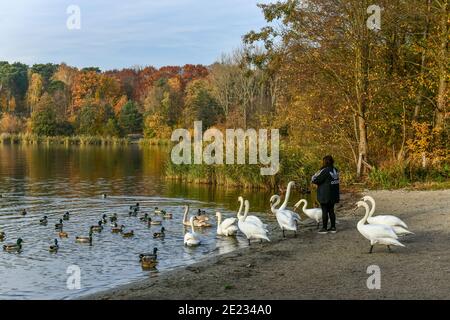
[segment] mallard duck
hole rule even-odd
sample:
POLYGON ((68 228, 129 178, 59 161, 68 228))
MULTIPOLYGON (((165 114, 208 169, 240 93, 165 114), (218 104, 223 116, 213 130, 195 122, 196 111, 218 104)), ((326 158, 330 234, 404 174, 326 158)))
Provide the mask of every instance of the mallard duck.
MULTIPOLYGON (((185 205, 185 209, 182 222, 183 222, 183 225, 188 226, 190 226, 190 222, 188 219, 189 205, 185 205)), ((211 227, 211 224, 207 223, 206 221, 202 221, 198 220, 197 215, 196 217, 195 215, 196 219, 194 219, 194 226, 197 227, 211 227)))
POLYGON ((103 224, 106 224, 107 222, 107 215, 105 214, 102 215, 102 220, 103 224))
POLYGON ((102 220, 98 221, 98 225, 94 225, 90 227, 91 231, 94 232, 101 232, 103 230, 102 221, 100 221, 102 220))
POLYGON ((172 213, 164 213, 163 218, 166 219, 172 219, 173 217, 172 213))
POLYGON ((144 222, 147 222, 149 218, 148 215, 148 213, 145 213, 143 217, 140 217, 140 220, 144 222))
POLYGON ((6 236, 5 232, 0 232, 0 241, 3 241, 4 240, 6 236))
POLYGON ((158 220, 153 220, 150 218, 148 218, 148 223, 149 227, 151 225, 161 225, 162 223, 162 221, 158 220))
POLYGON ((92 231, 90 231, 89 234, 89 236, 78 236, 75 238, 75 242, 80 243, 90 243, 88 244, 92 245, 92 231))
POLYGON ((163 210, 162 210, 157 207, 155 207, 154 212, 154 214, 158 215, 163 213, 165 211, 163 210))
POLYGON ((134 231, 132 230, 129 232, 122 232, 122 236, 125 238, 129 238, 134 236, 134 231))
POLYGON ((40 224, 43 225, 47 225, 48 221, 48 217, 46 216, 43 217, 43 218, 39 220, 40 224))
POLYGON ((112 213, 114 214, 109 218, 111 223, 113 223, 117 221, 117 214, 116 213, 112 213))
POLYGON ((160 232, 156 232, 153 234, 153 238, 164 238, 165 236, 165 229, 166 228, 162 227, 160 232))
POLYGON ((49 246, 49 252, 57 252, 59 248, 58 241, 57 239, 54 239, 54 244, 49 246))
POLYGON ((123 230, 124 229, 124 225, 121 225, 119 228, 117 224, 118 223, 115 223, 111 230, 112 233, 121 233, 123 230))
POLYGON ((22 247, 23 240, 20 238, 18 238, 16 242, 17 243, 3 245, 3 250, 9 252, 17 252, 21 251, 22 247))
POLYGON ((102 198, 105 199, 107 198, 107 194, 103 193, 105 194, 102 194, 102 198))
POLYGON ((139 260, 143 269, 150 269, 155 268, 158 262, 157 261, 157 253, 158 249, 154 247, 153 252, 153 253, 144 254, 140 254, 139 256, 139 260))
POLYGON ((62 230, 63 228, 63 219, 60 219, 58 224, 57 222, 55 225, 55 229, 58 230, 62 230))
POLYGON ((26 209, 23 209, 21 213, 23 217, 24 216, 28 214, 27 213, 26 209))
POLYGON ((62 229, 58 234, 60 238, 68 238, 68 233, 63 231, 62 229))
POLYGON ((69 220, 70 218, 70 214, 71 213, 68 212, 64 213, 63 218, 63 220, 69 220))

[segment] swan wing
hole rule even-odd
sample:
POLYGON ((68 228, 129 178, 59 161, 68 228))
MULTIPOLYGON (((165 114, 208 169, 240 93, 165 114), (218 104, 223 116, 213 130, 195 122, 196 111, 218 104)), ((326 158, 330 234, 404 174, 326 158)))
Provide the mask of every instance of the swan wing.
POLYGON ((382 224, 392 226, 400 226, 408 230, 408 226, 402 220, 395 216, 391 215, 378 215, 368 219, 369 224, 382 224))
POLYGON ((306 209, 302 211, 308 216, 308 217, 317 221, 321 219, 322 217, 322 209, 318 208, 314 208, 310 209, 306 209))
POLYGON ((265 229, 267 229, 268 225, 263 223, 258 217, 251 215, 252 216, 247 216, 246 220, 244 221, 249 222, 250 222, 259 226, 265 229))
POLYGON ((295 222, 297 220, 291 211, 281 211, 279 210, 276 215, 277 220, 279 224, 282 229, 293 230, 297 230, 297 226, 295 222))
POLYGON ((396 239, 388 238, 380 238, 375 240, 376 242, 377 243, 385 245, 392 245, 404 247, 406 246, 404 245, 397 240, 396 239))
POLYGON ((402 236, 400 235, 414 234, 414 233, 402 227, 398 226, 392 226, 393 229, 396 234, 402 236))
POLYGON ((374 224, 363 225, 364 234, 365 232, 371 239, 390 238, 394 239, 398 239, 398 237, 392 228, 392 227, 386 225, 374 224))
POLYGON ((233 225, 238 220, 235 218, 228 218, 224 220, 223 221, 220 226, 223 230, 227 229, 233 225))
POLYGON ((248 239, 255 238, 267 238, 267 234, 266 236, 267 231, 262 227, 247 221, 239 221, 238 224, 239 229, 245 234, 248 239))

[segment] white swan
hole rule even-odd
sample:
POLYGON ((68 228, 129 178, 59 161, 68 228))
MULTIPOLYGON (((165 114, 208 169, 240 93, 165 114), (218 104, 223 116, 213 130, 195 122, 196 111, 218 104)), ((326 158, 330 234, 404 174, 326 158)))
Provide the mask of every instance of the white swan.
POLYGON ((362 199, 367 202, 368 200, 372 206, 369 215, 368 220, 367 220, 369 224, 382 224, 391 226, 394 230, 397 235, 413 234, 413 232, 409 231, 407 225, 402 220, 395 216, 391 215, 378 215, 373 217, 376 207, 374 198, 370 196, 364 196, 362 199))
MULTIPOLYGON (((259 218, 253 215, 249 215, 248 217, 247 215, 246 221, 251 222, 262 227, 263 228, 268 232, 268 228, 267 230, 268 225, 263 223, 259 218)), ((244 204, 244 200, 242 196, 240 196, 239 195, 238 200, 240 203, 240 207, 238 212, 237 215, 238 220, 240 220, 243 216, 241 213, 243 209, 244 204)))
POLYGON ((405 247, 403 244, 398 241, 398 237, 394 231, 393 228, 387 225, 375 224, 365 224, 369 215, 369 207, 367 203, 363 201, 357 201, 357 207, 364 207, 366 211, 364 217, 358 222, 357 227, 358 231, 367 239, 371 242, 371 247, 369 253, 372 253, 373 247, 376 244, 386 245, 391 252, 390 245, 405 247))
POLYGON ((245 214, 238 221, 238 226, 241 231, 247 238, 249 244, 250 246, 250 240, 254 239, 265 240, 270 241, 270 240, 267 235, 267 230, 261 226, 247 220, 248 216, 249 208, 249 201, 245 199, 245 214))
POLYGON ((297 202, 294 206, 294 212, 303 202, 302 212, 311 219, 315 220, 317 224, 317 228, 319 228, 320 224, 321 219, 322 221, 322 209, 320 208, 315 208, 307 209, 307 200, 305 199, 301 199, 301 200, 297 202))
POLYGON ((238 220, 235 218, 226 218, 223 222, 222 219, 222 215, 220 212, 216 212, 217 222, 217 234, 221 236, 233 236, 237 234, 238 228, 235 224, 238 220))
POLYGON ((292 186, 295 184, 292 180, 288 183, 286 195, 283 204, 277 209, 273 208, 272 212, 275 211, 276 218, 279 225, 282 230, 283 236, 285 238, 285 230, 294 231, 296 237, 298 222, 301 222, 300 216, 296 213, 292 211, 286 209, 288 202, 292 186))
POLYGON ((200 235, 195 232, 194 227, 194 220, 196 219, 195 217, 191 217, 190 220, 191 232, 187 232, 184 237, 184 245, 189 246, 196 246, 200 244, 201 243, 200 236, 200 235))
MULTIPOLYGON (((207 222, 202 220, 202 221, 197 218, 198 219, 194 219, 194 223, 195 227, 212 227, 210 226, 212 225, 207 222)), ((183 225, 188 226, 192 225, 191 224, 190 222, 187 218, 189 210, 189 205, 185 205, 185 210, 183 216, 183 225)))
POLYGON ((276 207, 280 204, 281 200, 281 197, 278 195, 274 195, 270 198, 271 210, 272 214, 276 215, 277 210, 276 207))

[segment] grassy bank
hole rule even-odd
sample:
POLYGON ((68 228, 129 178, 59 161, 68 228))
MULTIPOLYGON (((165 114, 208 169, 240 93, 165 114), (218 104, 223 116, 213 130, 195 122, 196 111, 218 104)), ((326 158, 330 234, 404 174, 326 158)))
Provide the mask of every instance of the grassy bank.
POLYGON ((125 138, 110 137, 92 136, 41 136, 29 134, 6 134, 4 133, 0 135, 0 144, 13 144, 36 145, 40 144, 47 145, 96 145, 100 146, 111 145, 129 145, 129 139, 125 138))
POLYGON ((167 146, 171 145, 172 141, 168 139, 150 138, 143 138, 139 140, 138 144, 144 147, 147 146, 167 146))

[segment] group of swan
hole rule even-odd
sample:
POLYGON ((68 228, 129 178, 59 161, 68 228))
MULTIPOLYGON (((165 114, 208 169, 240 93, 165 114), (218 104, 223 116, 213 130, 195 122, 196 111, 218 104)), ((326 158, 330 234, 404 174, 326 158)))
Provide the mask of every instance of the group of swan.
POLYGON ((371 245, 369 253, 372 253, 373 247, 375 244, 386 245, 389 251, 391 251, 390 247, 391 245, 405 247, 402 243, 398 241, 398 237, 403 235, 412 234, 412 232, 407 229, 407 225, 402 220, 395 216, 391 215, 378 215, 374 217, 372 216, 375 211, 375 200, 370 196, 365 196, 362 200, 357 202, 357 208, 361 207, 365 207, 365 216, 358 222, 357 227, 358 231, 367 239, 369 240, 371 245), (372 205, 371 210, 366 202, 368 200, 372 205))

